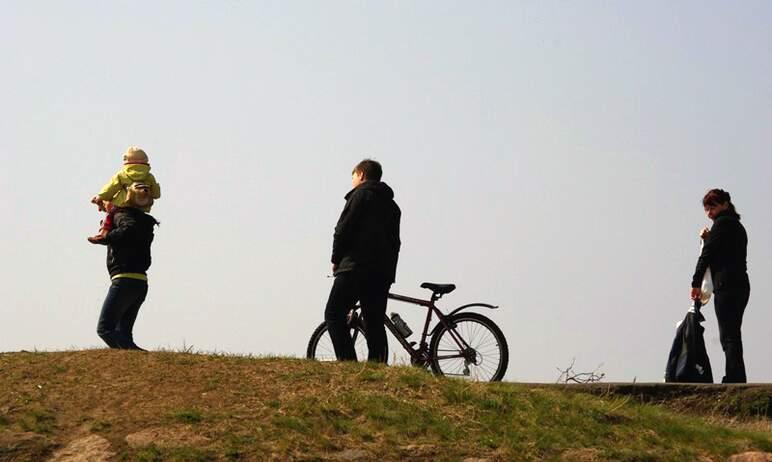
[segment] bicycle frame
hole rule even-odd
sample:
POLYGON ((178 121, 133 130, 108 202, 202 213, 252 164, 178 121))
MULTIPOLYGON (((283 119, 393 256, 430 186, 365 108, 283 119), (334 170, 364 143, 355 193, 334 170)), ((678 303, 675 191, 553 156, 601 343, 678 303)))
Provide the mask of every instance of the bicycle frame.
POLYGON ((388 299, 421 306, 427 308, 426 318, 417 348, 413 346, 417 342, 408 342, 406 338, 401 335, 394 324, 388 316, 384 315, 384 323, 386 327, 410 355, 412 364, 428 365, 430 361, 434 360, 456 358, 463 358, 474 363, 474 352, 467 343, 456 331, 454 326, 450 325, 448 318, 460 310, 475 306, 479 306, 494 309, 499 307, 481 303, 468 304, 454 310, 446 316, 436 307, 435 302, 443 296, 433 293, 430 300, 424 300, 392 293, 388 293, 388 299), (427 341, 441 324, 447 329, 451 337, 456 343, 462 353, 434 358, 428 357, 429 349, 427 341), (429 328, 433 315, 437 316, 438 322, 429 333, 429 328))

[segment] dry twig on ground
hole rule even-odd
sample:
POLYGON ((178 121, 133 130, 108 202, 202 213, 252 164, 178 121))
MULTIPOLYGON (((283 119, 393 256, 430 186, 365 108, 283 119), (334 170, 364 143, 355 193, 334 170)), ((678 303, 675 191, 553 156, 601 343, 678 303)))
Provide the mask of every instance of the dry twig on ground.
POLYGON ((594 370, 590 372, 578 372, 574 371, 575 359, 574 357, 568 368, 564 369, 556 368, 561 373, 556 383, 591 383, 600 382, 605 377, 605 373, 599 371, 603 364, 601 364, 594 370))

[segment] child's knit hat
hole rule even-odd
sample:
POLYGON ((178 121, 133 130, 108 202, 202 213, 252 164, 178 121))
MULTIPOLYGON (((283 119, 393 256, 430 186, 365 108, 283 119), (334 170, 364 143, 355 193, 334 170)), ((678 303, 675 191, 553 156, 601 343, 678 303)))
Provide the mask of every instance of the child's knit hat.
POLYGON ((148 157, 146 153, 141 148, 134 146, 130 146, 123 155, 123 160, 124 164, 148 164, 148 157))

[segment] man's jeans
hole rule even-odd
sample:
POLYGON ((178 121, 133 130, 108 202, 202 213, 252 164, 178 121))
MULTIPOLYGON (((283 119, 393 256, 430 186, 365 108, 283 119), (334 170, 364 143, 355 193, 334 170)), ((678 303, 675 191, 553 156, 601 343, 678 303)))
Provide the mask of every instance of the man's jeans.
POLYGON ((132 330, 139 310, 148 292, 148 285, 146 281, 128 278, 118 278, 113 280, 103 304, 97 327, 97 333, 110 348, 131 349, 141 349, 134 343, 132 330))
POLYGON ((741 333, 742 320, 749 298, 750 291, 749 286, 718 291, 714 295, 715 310, 719 328, 720 341, 726 357, 725 375, 721 383, 743 383, 747 381, 743 355, 743 349, 741 333))
POLYGON ((362 307, 362 314, 365 325, 365 334, 368 346, 368 360, 386 363, 386 333, 383 320, 386 310, 388 291, 391 284, 384 281, 383 277, 375 277, 353 271, 336 274, 325 310, 325 318, 336 355, 339 360, 357 360, 354 343, 347 322, 347 314, 359 300, 362 307))

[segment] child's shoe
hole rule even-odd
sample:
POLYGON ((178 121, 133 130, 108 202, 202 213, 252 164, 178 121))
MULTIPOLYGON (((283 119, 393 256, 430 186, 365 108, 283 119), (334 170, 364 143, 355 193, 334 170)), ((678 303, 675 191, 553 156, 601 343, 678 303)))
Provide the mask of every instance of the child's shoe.
POLYGON ((99 230, 101 231, 97 234, 93 236, 88 237, 87 239, 90 243, 95 244, 106 244, 105 242, 107 234, 108 233, 104 230, 99 230))

